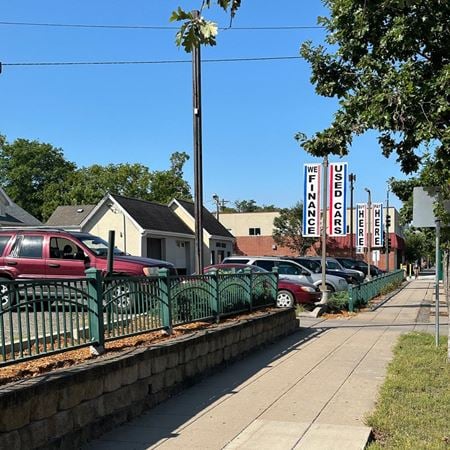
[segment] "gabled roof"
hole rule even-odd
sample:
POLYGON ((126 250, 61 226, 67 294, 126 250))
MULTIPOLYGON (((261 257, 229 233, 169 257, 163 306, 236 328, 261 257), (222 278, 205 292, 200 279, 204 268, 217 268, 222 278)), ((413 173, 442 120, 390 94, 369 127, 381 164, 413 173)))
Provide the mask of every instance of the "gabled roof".
POLYGON ((10 198, 2 188, 0 188, 0 226, 38 226, 43 224, 40 221, 13 202, 10 198))
POLYGON ((46 225, 52 226, 71 227, 79 227, 81 223, 87 216, 95 207, 97 205, 71 205, 67 206, 58 206, 56 209, 47 221, 46 225))
MULTIPOLYGON (((214 216, 203 206, 203 228, 212 236, 218 236, 222 237, 235 238, 214 216)), ((173 200, 178 203, 195 219, 195 207, 194 203, 183 200, 173 200)))
POLYGON ((136 222, 143 230, 154 230, 193 235, 192 231, 168 206, 154 202, 121 196, 116 194, 109 194, 136 222))

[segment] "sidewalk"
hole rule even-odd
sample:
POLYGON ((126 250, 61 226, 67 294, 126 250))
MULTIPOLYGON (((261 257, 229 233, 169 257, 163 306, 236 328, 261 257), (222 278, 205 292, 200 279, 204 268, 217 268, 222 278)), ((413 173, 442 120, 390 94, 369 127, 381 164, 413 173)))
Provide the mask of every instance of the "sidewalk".
MULTIPOLYGON (((350 319, 330 320, 302 318, 300 331, 232 365, 222 372, 207 379, 151 410, 146 414, 90 443, 85 449, 105 450, 128 449, 279 449, 363 449, 369 437, 370 431, 363 419, 374 407, 378 390, 384 379, 386 367, 392 356, 392 349, 400 333, 414 330, 434 333, 434 325, 427 322, 426 311, 432 300, 434 287, 431 280, 418 280, 411 282, 394 297, 375 311, 361 313, 350 319)), ((448 317, 441 317, 441 334, 447 334, 448 317)))

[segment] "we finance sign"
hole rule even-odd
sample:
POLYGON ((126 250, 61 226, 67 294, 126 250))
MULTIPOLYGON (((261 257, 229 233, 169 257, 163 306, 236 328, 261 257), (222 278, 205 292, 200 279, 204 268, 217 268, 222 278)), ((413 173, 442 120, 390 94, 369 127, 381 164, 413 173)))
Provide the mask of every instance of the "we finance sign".
POLYGON ((329 189, 330 195, 329 202, 329 232, 330 236, 344 236, 347 234, 346 203, 347 163, 331 163, 329 166, 329 189))
POLYGON ((321 164, 305 164, 304 169, 304 194, 303 229, 303 237, 320 237, 320 191, 321 169, 321 164))

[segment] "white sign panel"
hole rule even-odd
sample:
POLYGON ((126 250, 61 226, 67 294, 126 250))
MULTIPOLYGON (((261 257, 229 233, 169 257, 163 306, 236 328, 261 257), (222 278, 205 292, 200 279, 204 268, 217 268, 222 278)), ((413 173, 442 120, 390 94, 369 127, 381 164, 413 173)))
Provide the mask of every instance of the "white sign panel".
POLYGON ((366 204, 358 203, 356 206, 356 247, 363 247, 361 248, 367 247, 367 241, 366 218, 366 204))
POLYGON ((329 236, 344 236, 347 234, 346 213, 346 194, 347 172, 347 163, 331 163, 329 166, 329 190, 330 194, 329 202, 330 200, 329 209, 329 236))
POLYGON ((321 169, 321 164, 305 164, 304 169, 304 199, 303 222, 303 236, 308 237, 320 237, 320 191, 321 169))
POLYGON ((372 247, 383 247, 383 207, 382 203, 373 203, 372 208, 372 247))

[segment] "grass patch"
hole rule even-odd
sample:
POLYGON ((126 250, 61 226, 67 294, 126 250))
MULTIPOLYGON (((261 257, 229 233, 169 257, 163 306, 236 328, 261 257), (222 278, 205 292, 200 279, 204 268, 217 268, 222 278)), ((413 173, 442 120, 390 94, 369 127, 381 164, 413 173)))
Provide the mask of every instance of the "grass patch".
POLYGON ((435 345, 435 339, 433 335, 421 333, 410 333, 401 336, 394 350, 394 359, 389 365, 386 379, 380 391, 380 397, 375 412, 369 417, 367 422, 369 426, 373 427, 376 441, 369 445, 369 450, 382 449, 450 449, 450 365, 447 361, 447 339, 443 336, 437 349, 435 345))

